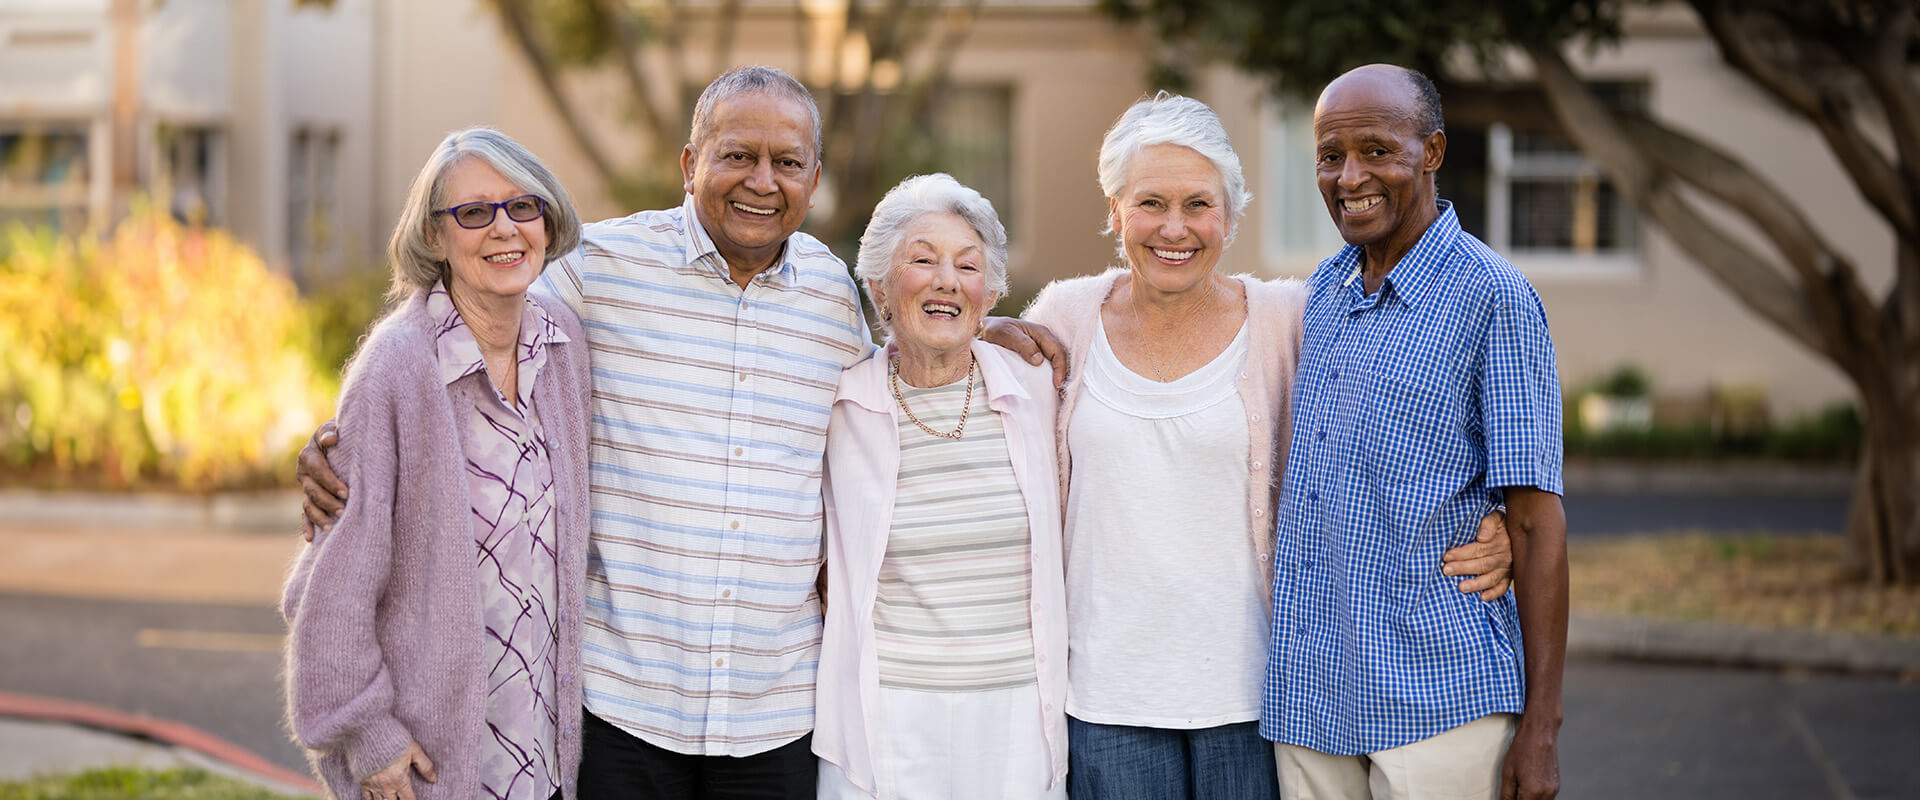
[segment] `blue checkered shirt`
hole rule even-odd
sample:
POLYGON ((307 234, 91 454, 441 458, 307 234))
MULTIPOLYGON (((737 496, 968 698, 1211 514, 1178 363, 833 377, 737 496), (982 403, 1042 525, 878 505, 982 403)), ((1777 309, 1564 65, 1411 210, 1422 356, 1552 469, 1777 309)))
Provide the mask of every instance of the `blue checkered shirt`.
POLYGON ((1373 753, 1421 740, 1493 712, 1521 712, 1524 701, 1521 634, 1513 593, 1491 603, 1457 590, 1457 579, 1440 574, 1443 551, 1469 542, 1502 486, 1528 486, 1561 494, 1561 395, 1544 310, 1533 288, 1514 267, 1460 227, 1450 204, 1440 202, 1440 215, 1371 297, 1364 292, 1361 248, 1349 246, 1321 265, 1310 280, 1291 436, 1277 526, 1272 635, 1260 727, 1263 737, 1340 756, 1373 753))

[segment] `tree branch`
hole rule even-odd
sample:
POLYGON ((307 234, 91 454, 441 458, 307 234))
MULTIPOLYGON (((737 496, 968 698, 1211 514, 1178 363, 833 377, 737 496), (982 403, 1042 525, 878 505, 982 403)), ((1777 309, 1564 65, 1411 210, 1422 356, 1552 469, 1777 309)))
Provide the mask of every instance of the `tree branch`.
MULTIPOLYGON (((1882 105, 1907 187, 1909 203, 1920 204, 1920 145, 1920 86, 1914 79, 1913 66, 1906 55, 1920 21, 1912 7, 1897 7, 1891 20, 1882 20, 1883 27, 1873 47, 1858 52, 1858 65, 1865 77, 1868 86, 1882 105)), ((1913 225, 1900 226, 1896 223, 1899 235, 1912 246, 1920 246, 1920 230, 1913 225)))
POLYGON ((710 73, 716 77, 728 70, 732 65, 732 51, 741 4, 741 0, 724 0, 717 12, 713 45, 713 67, 710 73))
POLYGON ((1839 357, 1832 344, 1820 332, 1802 292, 1741 240, 1726 233, 1680 196, 1633 144, 1623 128, 1601 105, 1558 52, 1550 46, 1532 42, 1524 48, 1566 134, 1601 165, 1618 188, 1649 214, 1688 255, 1744 304, 1811 349, 1839 357))
POLYGON ((1755 48, 1754 42, 1760 35, 1721 0, 1693 0, 1691 2, 1729 65, 1814 124, 1863 196, 1900 230, 1913 230, 1916 220, 1915 201, 1909 196, 1893 164, 1853 125, 1851 104, 1840 92, 1821 89, 1779 69, 1755 48))
POLYGON ((625 3, 615 0, 593 0, 607 19, 613 20, 612 31, 618 50, 611 59, 617 63, 628 86, 642 123, 648 129, 651 142, 655 149, 664 152, 673 145, 678 137, 668 124, 657 106, 651 89, 639 69, 638 58, 643 51, 642 42, 633 29, 637 23, 625 3))
POLYGON ((605 176, 616 186, 622 182, 606 152, 585 128, 582 118, 560 85, 556 65, 534 36, 529 11, 525 0, 497 0, 505 29, 534 71, 543 93, 549 100, 577 146, 599 173, 605 176))

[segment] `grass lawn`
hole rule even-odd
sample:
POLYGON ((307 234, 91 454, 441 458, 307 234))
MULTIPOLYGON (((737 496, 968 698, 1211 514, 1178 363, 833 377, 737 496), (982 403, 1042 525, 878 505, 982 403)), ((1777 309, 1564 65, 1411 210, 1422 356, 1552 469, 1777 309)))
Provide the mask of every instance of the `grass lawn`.
POLYGON ((1571 605, 1575 613, 1622 614, 1687 621, 1708 621, 1759 628, 1780 628, 1875 635, 1920 636, 1920 588, 1883 588, 1840 582, 1842 538, 1835 536, 1779 536, 1767 534, 1716 536, 1689 534, 1570 541, 1571 605))
POLYGON ((173 769, 161 771, 133 768, 103 768, 75 775, 39 778, 22 782, 0 782, 0 800, 295 800, 290 796, 274 793, 250 784, 195 769, 173 769))

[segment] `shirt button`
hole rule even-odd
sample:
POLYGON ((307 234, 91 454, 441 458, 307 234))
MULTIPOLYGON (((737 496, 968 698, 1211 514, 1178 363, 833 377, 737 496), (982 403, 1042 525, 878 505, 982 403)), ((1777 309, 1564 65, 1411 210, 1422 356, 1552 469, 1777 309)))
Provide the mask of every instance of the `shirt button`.
POLYGON ((1046 663, 1047 659, 1045 655, 1041 655, 1037 659, 1039 663, 1046 663))
POLYGON ((1311 502, 1318 502, 1318 496, 1317 492, 1308 492, 1307 499, 1311 502))
POLYGON ((1260 508, 1254 508, 1253 513, 1254 517, 1259 518, 1264 516, 1264 509, 1260 508))
POLYGON ((1316 431, 1316 439, 1324 441, 1326 437, 1326 433, 1324 430, 1316 431))
POLYGON ((724 658, 717 658, 714 660, 714 664, 716 667, 720 667, 724 666, 724 658))
POLYGON ((1260 421, 1260 415, 1256 413, 1251 415, 1250 416, 1250 421, 1256 423, 1260 421))
POLYGON ((1261 470, 1263 466, 1262 462, 1258 460, 1254 460, 1251 465, 1252 469, 1256 471, 1261 470))
POLYGON ((726 589, 721 592, 721 596, 724 598, 729 598, 733 595, 730 589, 726 589))
POLYGON ((1269 561, 1271 555, 1267 553, 1261 553, 1259 556, 1259 560, 1264 563, 1269 561))
POLYGON ((744 452, 744 448, 736 447, 734 450, 734 454, 736 457, 743 456, 744 452))
POLYGON ((748 376, 744 373, 740 373, 738 376, 738 382, 745 382, 748 376))
POLYGON ((1333 380, 1338 380, 1340 377, 1340 371, 1336 369, 1330 371, 1329 377, 1333 380))
POLYGON ((735 520, 730 523, 730 528, 736 530, 740 529, 740 522, 737 520, 735 520))

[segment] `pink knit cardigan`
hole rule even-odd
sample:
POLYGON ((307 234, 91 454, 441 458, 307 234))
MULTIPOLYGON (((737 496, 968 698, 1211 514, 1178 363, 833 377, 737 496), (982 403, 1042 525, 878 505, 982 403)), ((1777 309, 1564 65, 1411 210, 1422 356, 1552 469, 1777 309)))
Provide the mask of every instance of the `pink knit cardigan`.
MULTIPOLYGON (((1301 280, 1259 280, 1247 275, 1235 275, 1246 289, 1249 335, 1247 362, 1237 380, 1238 393, 1249 416, 1249 534, 1259 559, 1258 567, 1270 584, 1273 576, 1274 516, 1290 433, 1291 390, 1302 342, 1302 320, 1307 292, 1301 280)), ((1080 383, 1102 308, 1126 268, 1113 268, 1102 274, 1055 281, 1043 289, 1026 310, 1022 318, 1048 326, 1070 350, 1070 373, 1057 419, 1060 499, 1066 503, 1071 475, 1071 454, 1068 432, 1081 387, 1080 383)))
MULTIPOLYGON (((482 655, 483 627, 461 423, 489 389, 483 372, 445 384, 437 367, 434 330, 421 293, 379 322, 350 364, 337 415, 342 439, 329 458, 352 492, 339 521, 304 550, 288 579, 282 607, 289 624, 286 684, 290 728, 335 798, 359 798, 358 782, 397 759, 409 741, 417 741, 434 764, 438 783, 413 779, 418 799, 478 797, 488 688, 482 655)), ((580 751, 581 616, 589 521, 586 340, 577 318, 563 308, 547 310, 571 341, 551 348, 533 391, 552 448, 557 528, 559 758, 565 798, 574 800, 580 751)))

